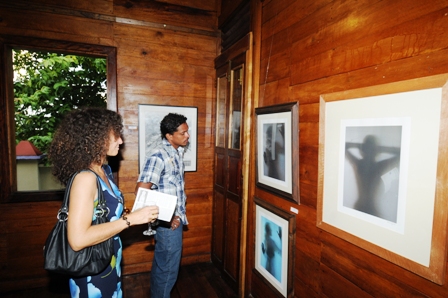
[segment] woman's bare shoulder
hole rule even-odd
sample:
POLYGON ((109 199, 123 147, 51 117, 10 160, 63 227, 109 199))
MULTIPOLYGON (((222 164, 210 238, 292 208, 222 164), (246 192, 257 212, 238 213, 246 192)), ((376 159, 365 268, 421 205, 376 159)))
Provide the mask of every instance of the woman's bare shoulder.
POLYGON ((94 182, 96 185, 96 175, 92 172, 88 170, 86 170, 78 173, 74 179, 73 183, 75 184, 88 185, 93 185, 94 182))

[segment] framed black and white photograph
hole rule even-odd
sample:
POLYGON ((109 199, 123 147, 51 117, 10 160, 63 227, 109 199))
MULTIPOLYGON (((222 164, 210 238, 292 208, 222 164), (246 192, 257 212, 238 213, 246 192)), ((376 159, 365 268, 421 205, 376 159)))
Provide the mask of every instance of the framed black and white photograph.
POLYGON ((255 110, 257 117, 257 186, 297 203, 299 203, 298 161, 299 157, 298 150, 298 103, 288 103, 286 104, 257 108, 255 110))
POLYGON ((402 233, 404 229, 404 214, 405 194, 407 179, 407 172, 409 156, 410 122, 410 117, 399 117, 395 118, 381 118, 347 119, 341 121, 340 158, 342 164, 338 188, 341 192, 338 208, 344 212, 371 222, 402 233))
POLYGON ((287 297, 292 296, 293 288, 293 275, 294 253, 295 231, 295 215, 280 209, 256 197, 254 198, 255 206, 255 273, 276 293, 280 296, 287 297))
POLYGON ((185 147, 184 156, 185 171, 197 171, 197 107, 171 106, 144 104, 139 104, 139 173, 144 166, 145 158, 152 145, 161 140, 160 123, 165 116, 170 113, 175 113, 183 115, 187 118, 187 123, 189 127, 189 134, 190 136, 188 145, 185 147))
POLYGON ((447 218, 445 211, 448 202, 445 189, 447 184, 448 170, 445 165, 447 161, 446 149, 448 145, 448 92, 447 74, 340 92, 321 95, 319 130, 319 161, 317 219, 317 226, 327 231, 436 283, 443 285, 446 265, 447 218))

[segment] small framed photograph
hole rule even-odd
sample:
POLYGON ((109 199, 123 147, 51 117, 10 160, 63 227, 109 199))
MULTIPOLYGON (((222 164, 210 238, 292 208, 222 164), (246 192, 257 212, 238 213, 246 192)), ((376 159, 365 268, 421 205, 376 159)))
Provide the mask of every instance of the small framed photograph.
POLYGON ((254 199, 255 205, 255 272, 274 292, 283 297, 291 297, 293 294, 293 274, 295 235, 295 215, 291 214, 255 197, 254 199))
POLYGON ((297 174, 299 165, 298 140, 298 103, 288 103, 285 104, 259 108, 255 109, 257 117, 257 186, 299 204, 299 179, 297 174))
POLYGON ((145 159, 147 154, 150 149, 152 144, 161 140, 160 123, 165 116, 170 113, 175 113, 180 114, 186 117, 190 136, 188 145, 185 147, 184 156, 185 171, 189 171, 192 172, 197 171, 197 107, 171 106, 144 104, 139 104, 139 172, 141 172, 144 165, 145 159))
POLYGON ((317 216, 317 226, 368 251, 438 284, 444 284, 446 271, 447 225, 446 207, 448 202, 446 192, 448 181, 447 155, 448 141, 448 74, 434 76, 376 86, 321 95, 320 106, 319 160, 317 216))

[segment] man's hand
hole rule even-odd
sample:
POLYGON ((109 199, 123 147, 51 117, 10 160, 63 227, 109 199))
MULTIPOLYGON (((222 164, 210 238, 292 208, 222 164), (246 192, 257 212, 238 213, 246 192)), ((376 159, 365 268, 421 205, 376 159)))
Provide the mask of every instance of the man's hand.
POLYGON ((171 221, 171 229, 173 230, 177 229, 180 225, 180 217, 178 216, 174 216, 172 220, 171 221))

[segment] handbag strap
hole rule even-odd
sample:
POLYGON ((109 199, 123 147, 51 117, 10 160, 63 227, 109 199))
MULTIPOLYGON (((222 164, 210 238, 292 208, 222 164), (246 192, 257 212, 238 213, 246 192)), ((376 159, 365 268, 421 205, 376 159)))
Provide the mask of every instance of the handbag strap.
POLYGON ((99 175, 93 171, 89 169, 87 169, 96 175, 97 179, 98 199, 98 204, 95 211, 96 216, 103 217, 108 215, 110 211, 110 210, 107 206, 106 202, 104 198, 103 192, 101 186, 100 179, 101 179, 99 175))
MULTIPOLYGON (((66 221, 68 218, 68 203, 72 184, 76 175, 80 173, 80 171, 74 173, 67 183, 61 208, 59 210, 56 218, 60 221, 66 221)), ((95 215, 100 217, 107 216, 110 211, 106 204, 100 182, 99 180, 100 178, 93 170, 87 169, 96 175, 97 179, 98 200, 98 204, 95 209, 95 215)))

